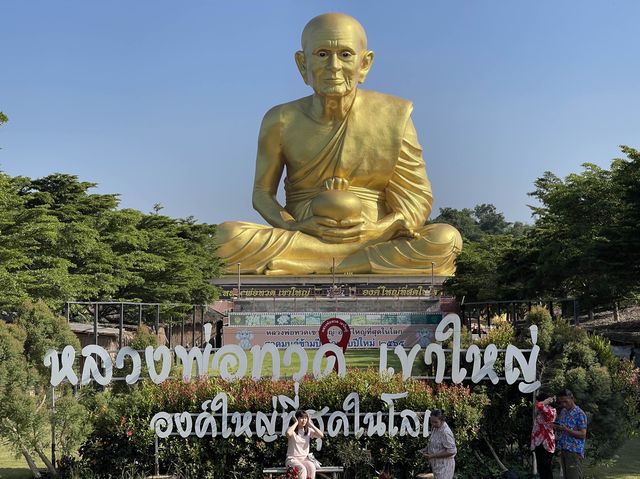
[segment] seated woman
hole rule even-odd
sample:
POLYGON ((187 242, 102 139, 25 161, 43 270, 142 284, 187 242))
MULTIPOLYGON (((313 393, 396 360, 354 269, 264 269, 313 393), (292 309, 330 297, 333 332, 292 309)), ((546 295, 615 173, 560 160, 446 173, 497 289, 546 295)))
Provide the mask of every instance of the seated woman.
POLYGON ((431 432, 427 448, 421 450, 430 463, 435 479, 453 479, 455 470, 455 457, 457 450, 453 433, 445 421, 444 415, 442 411, 436 409, 431 412, 430 420, 431 432))
POLYGON ((286 434, 288 441, 287 457, 285 465, 288 467, 293 467, 297 469, 299 475, 299 479, 315 479, 316 471, 315 463, 308 459, 310 448, 310 441, 314 438, 324 438, 323 433, 314 425, 306 412, 302 410, 298 410, 295 414, 294 423, 287 429, 286 434))

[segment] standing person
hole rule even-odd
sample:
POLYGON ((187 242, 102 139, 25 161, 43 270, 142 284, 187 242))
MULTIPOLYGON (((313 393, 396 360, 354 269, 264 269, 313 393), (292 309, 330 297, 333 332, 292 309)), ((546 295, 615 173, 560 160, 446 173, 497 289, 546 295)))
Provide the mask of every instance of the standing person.
POLYGON ((430 434, 428 446, 421 451, 429 461, 434 475, 435 479, 453 479, 455 470, 455 457, 457 450, 453 433, 445 421, 444 413, 440 410, 432 410, 430 418, 431 434, 430 434))
POLYGON ((531 448, 535 453, 539 477, 541 479, 553 479, 552 466, 553 455, 555 451, 556 443, 555 435, 552 423, 556 420, 557 410, 550 405, 555 401, 555 397, 542 392, 538 396, 538 400, 535 405, 535 416, 531 436, 531 448))
POLYGON ((314 438, 323 438, 323 433, 314 425, 306 412, 302 410, 296 411, 293 424, 287 429, 286 434, 288 441, 287 456, 285 465, 288 467, 293 467, 297 469, 299 474, 299 479, 314 479, 316 474, 316 464, 308 459, 310 448, 310 441, 314 438))
POLYGON ((562 408, 557 421, 554 425, 557 435, 557 447, 560 451, 560 457, 563 474, 564 479, 583 479, 583 462, 585 445, 585 441, 587 430, 587 417, 583 410, 575 404, 575 399, 572 392, 568 389, 564 389, 557 394, 557 400, 562 408))

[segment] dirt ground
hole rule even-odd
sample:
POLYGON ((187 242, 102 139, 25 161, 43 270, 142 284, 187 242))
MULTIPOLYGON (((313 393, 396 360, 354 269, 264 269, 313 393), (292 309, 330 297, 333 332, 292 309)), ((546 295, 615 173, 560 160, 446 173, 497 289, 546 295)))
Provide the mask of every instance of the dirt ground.
POLYGON ((621 309, 619 313, 619 319, 616 323, 612 311, 596 313, 591 320, 586 316, 580 318, 580 325, 586 329, 597 332, 611 340, 613 344, 627 345, 631 346, 640 347, 640 306, 636 305, 625 309, 621 309))

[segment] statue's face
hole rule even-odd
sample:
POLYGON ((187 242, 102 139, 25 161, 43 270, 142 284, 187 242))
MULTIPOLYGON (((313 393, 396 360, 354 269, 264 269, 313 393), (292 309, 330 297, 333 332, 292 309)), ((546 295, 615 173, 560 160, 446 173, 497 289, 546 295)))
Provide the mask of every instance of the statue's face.
POLYGON ((333 25, 320 27, 311 32, 307 40, 304 51, 296 53, 296 62, 305 81, 319 96, 344 96, 355 90, 358 84, 363 82, 371 66, 373 58, 373 53, 368 51, 358 30, 348 25, 337 23, 333 25))

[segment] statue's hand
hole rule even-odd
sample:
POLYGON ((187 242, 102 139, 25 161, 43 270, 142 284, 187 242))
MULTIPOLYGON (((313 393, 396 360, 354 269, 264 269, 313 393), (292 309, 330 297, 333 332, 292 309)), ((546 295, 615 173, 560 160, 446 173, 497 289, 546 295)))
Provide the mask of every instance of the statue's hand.
POLYGON ((336 243, 359 242, 366 242, 370 240, 377 239, 384 241, 391 239, 393 232, 387 232, 386 226, 380 223, 374 223, 360 219, 347 219, 339 222, 338 227, 329 230, 324 233, 323 238, 326 241, 336 243))
POLYGON ((343 243, 359 241, 358 227, 364 222, 360 219, 344 220, 339 222, 330 218, 318 216, 312 216, 300 222, 291 223, 290 229, 303 232, 304 233, 313 236, 330 243, 343 243))
POLYGON ((348 219, 340 222, 337 228, 330 229, 324 233, 323 238, 325 241, 337 243, 352 242, 366 242, 374 240, 381 242, 385 242, 397 237, 403 237, 414 238, 420 235, 408 226, 405 219, 391 224, 385 221, 377 222, 371 222, 360 219, 348 219))

